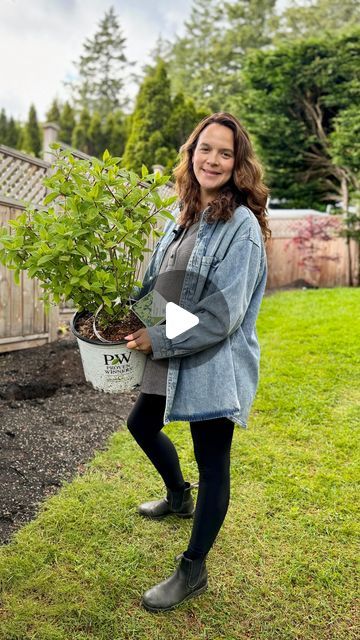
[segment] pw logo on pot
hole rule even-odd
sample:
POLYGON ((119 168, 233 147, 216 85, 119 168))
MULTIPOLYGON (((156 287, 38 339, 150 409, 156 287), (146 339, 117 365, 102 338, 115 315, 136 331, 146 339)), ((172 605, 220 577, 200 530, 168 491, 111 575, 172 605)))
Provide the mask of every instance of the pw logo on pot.
POLYGON ((105 364, 107 365, 112 364, 110 365, 121 364, 125 361, 127 363, 128 363, 131 356, 131 353, 128 354, 124 353, 124 354, 117 355, 119 354, 109 355, 103 354, 105 360, 105 364))

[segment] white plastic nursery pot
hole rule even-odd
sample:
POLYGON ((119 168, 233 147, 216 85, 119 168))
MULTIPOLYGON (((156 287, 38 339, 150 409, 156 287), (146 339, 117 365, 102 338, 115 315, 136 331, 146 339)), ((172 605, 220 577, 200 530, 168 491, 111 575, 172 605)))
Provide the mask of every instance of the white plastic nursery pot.
POLYGON ((85 379, 92 384, 95 389, 110 393, 115 393, 129 391, 135 388, 141 384, 146 361, 146 354, 126 347, 127 341, 123 340, 118 342, 114 342, 104 343, 96 339, 91 340, 79 334, 75 327, 80 318, 88 316, 88 312, 84 311, 75 313, 70 323, 71 332, 76 336, 79 348, 84 371, 85 379))

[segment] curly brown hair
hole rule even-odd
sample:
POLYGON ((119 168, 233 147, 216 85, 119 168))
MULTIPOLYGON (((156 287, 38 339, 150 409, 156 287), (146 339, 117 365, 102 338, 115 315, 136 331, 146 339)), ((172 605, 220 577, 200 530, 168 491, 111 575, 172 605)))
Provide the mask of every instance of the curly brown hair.
POLYGON ((231 218, 236 207, 243 204, 249 207, 256 217, 260 225, 265 241, 269 238, 271 234, 268 224, 266 207, 269 190, 262 181, 263 173, 261 165, 256 157, 248 134, 236 117, 226 112, 219 112, 203 118, 180 149, 180 162, 174 170, 176 181, 176 189, 180 202, 180 214, 177 221, 181 225, 187 226, 198 219, 201 208, 201 201, 200 186, 194 174, 192 159, 200 135, 207 126, 214 123, 228 127, 233 131, 234 139, 234 153, 235 159, 232 177, 228 183, 222 187, 219 193, 211 203, 206 213, 206 220, 210 223, 231 218))

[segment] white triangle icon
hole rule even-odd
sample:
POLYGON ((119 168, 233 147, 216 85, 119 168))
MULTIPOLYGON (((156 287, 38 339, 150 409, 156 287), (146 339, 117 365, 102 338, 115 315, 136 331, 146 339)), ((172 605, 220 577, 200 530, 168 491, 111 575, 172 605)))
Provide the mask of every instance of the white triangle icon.
POLYGON ((199 323, 199 318, 193 314, 182 308, 174 303, 170 302, 166 304, 166 337, 169 339, 176 337, 199 323))

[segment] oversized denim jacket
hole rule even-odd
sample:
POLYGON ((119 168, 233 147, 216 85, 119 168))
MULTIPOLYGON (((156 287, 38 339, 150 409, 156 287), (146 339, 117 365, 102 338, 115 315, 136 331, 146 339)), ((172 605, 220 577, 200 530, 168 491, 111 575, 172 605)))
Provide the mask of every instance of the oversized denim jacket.
MULTIPOLYGON (((198 421, 215 418, 226 417, 239 426, 246 428, 248 416, 258 383, 260 352, 255 325, 265 287, 267 270, 266 255, 260 226, 254 214, 246 206, 238 206, 230 220, 207 223, 203 212, 193 250, 186 269, 179 305, 200 318, 197 325, 172 339, 166 337, 164 324, 148 328, 153 352, 150 357, 154 359, 169 358, 166 403, 163 420, 164 424, 174 421, 198 421)), ((165 227, 164 234, 157 243, 146 271, 138 299, 153 289, 165 251, 173 239, 174 221, 168 221, 165 227)))

